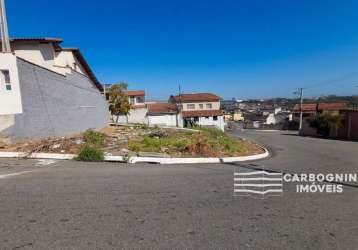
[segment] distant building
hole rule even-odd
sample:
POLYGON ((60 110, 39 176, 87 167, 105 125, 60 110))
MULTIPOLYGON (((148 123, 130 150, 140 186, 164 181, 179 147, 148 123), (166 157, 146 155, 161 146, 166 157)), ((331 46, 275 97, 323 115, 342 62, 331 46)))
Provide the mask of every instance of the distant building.
POLYGON ((55 136, 64 136, 83 131, 90 128, 101 128, 106 126, 108 121, 108 106, 101 93, 103 89, 89 65, 78 48, 65 48, 61 46, 62 39, 54 38, 20 38, 11 40, 11 53, 0 53, 0 135, 12 138, 39 138, 55 136))
POLYGON ((244 121, 244 119, 243 112, 239 111, 234 111, 232 112, 226 112, 224 116, 224 120, 227 121, 244 121))
POLYGON ((225 124, 222 110, 220 108, 220 97, 214 94, 208 93, 196 93, 194 94, 183 94, 175 96, 171 96, 168 102, 178 105, 182 115, 184 122, 184 127, 188 127, 196 125, 203 126, 212 127, 216 127, 224 131, 225 124))
POLYGON ((123 93, 127 96, 128 96, 129 103, 133 106, 143 106, 145 103, 145 91, 143 90, 128 90, 123 93))

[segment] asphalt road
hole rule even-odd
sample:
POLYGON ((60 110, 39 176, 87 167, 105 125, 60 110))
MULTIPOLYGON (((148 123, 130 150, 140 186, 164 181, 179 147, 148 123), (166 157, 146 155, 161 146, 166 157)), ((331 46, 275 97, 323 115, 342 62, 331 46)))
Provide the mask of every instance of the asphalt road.
POLYGON ((0 160, 0 249, 177 249, 358 249, 358 187, 344 186, 344 193, 296 193, 294 184, 285 182, 283 196, 259 198, 233 196, 233 173, 240 166, 240 170, 263 167, 274 170, 293 173, 312 172, 358 172, 358 143, 298 137, 294 135, 286 135, 280 132, 266 132, 246 131, 235 133, 266 145, 270 148, 273 156, 264 160, 242 164, 180 165, 165 166, 145 164, 131 165, 112 163, 85 163, 66 161, 0 160))

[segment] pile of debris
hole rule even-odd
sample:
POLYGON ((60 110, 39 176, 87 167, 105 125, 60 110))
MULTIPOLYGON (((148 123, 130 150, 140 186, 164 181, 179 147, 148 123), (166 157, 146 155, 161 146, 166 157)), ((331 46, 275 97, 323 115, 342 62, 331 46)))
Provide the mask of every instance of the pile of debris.
MULTIPOLYGON (((24 152, 29 154, 42 152, 43 153, 54 153, 73 154, 77 154, 85 144, 83 133, 69 137, 51 138, 32 140, 28 140, 16 142, 13 143, 5 138, 0 139, 0 151, 13 152, 24 152)), ((158 128, 151 128, 141 125, 133 125, 129 126, 110 126, 98 131, 105 135, 105 143, 103 146, 103 150, 110 155, 137 155, 137 153, 128 150, 128 142, 132 140, 140 139, 146 136, 156 138, 160 138, 168 136, 168 132, 166 130, 158 128)))

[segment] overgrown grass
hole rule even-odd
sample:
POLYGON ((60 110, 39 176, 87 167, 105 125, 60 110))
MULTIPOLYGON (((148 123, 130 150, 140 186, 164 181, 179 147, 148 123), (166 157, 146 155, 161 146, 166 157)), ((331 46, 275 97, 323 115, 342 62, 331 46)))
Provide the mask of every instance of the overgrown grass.
POLYGON ((199 132, 184 131, 170 134, 166 137, 159 138, 146 136, 141 140, 133 141, 129 142, 129 149, 136 152, 164 152, 174 154, 192 155, 211 156, 218 156, 223 154, 232 155, 242 152, 244 146, 243 145, 242 141, 229 137, 221 130, 213 128, 201 128, 199 132))
POLYGON ((105 135, 102 133, 95 131, 91 130, 87 130, 84 134, 84 139, 86 143, 101 146, 99 145, 103 145, 105 142, 105 135))
POLYGON ((86 144, 81 150, 75 160, 79 161, 94 162, 99 162, 104 161, 104 151, 92 145, 90 145, 86 144))

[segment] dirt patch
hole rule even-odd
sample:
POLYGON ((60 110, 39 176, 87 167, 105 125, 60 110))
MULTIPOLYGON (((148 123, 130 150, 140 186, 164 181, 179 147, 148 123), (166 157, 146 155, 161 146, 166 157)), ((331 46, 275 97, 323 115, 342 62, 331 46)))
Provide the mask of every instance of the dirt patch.
MULTIPOLYGON (((133 126, 115 126, 107 127, 98 131, 104 135, 104 143, 99 147, 109 155, 128 156, 152 154, 156 156, 189 157, 218 157, 241 156, 259 154, 264 152, 262 148, 256 145, 243 140, 230 137, 226 134, 216 129, 202 129, 198 132, 172 129, 150 128, 143 125, 133 126)), ((3 143, 0 151, 13 151, 31 153, 36 153, 40 152, 49 153, 55 153, 78 154, 81 149, 86 145, 85 133, 69 137, 55 138, 51 138, 39 140, 30 140, 22 142, 12 143, 3 143)))

